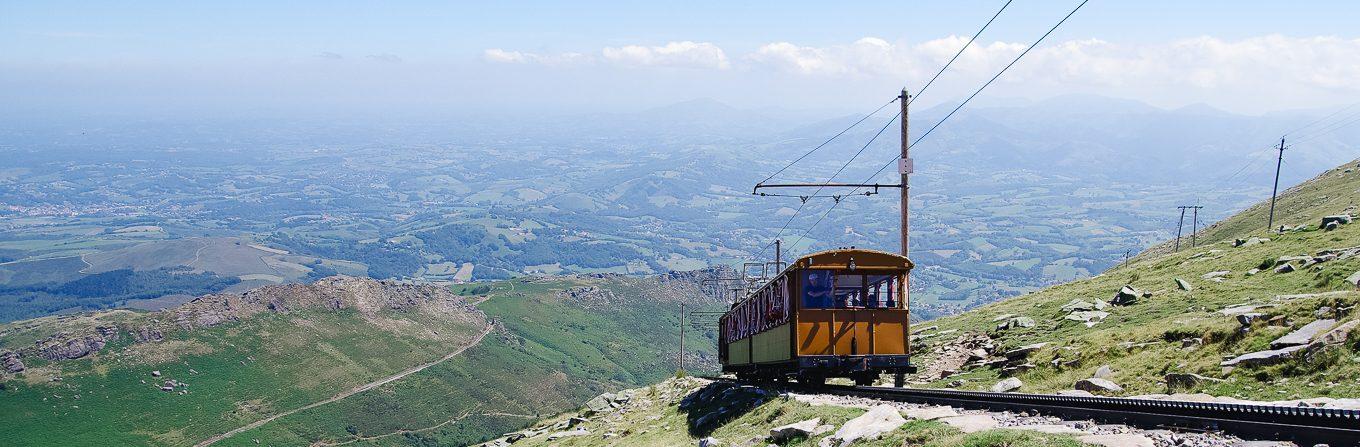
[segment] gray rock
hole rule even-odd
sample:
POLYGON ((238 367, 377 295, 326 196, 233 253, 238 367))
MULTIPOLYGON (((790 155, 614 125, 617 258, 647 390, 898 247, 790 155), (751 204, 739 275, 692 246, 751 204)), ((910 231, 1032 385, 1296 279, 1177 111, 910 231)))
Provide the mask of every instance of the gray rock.
POLYGON ((1326 344, 1339 344, 1344 343, 1349 339, 1349 335, 1358 327, 1360 327, 1360 320, 1352 320, 1344 323, 1315 338, 1314 341, 1326 344))
POLYGON ((1220 271, 1215 271, 1207 273, 1202 275, 1202 279, 1214 281, 1219 282, 1223 282, 1224 278, 1232 272, 1228 270, 1222 270, 1220 271))
POLYGON ((1325 216, 1321 218, 1321 226, 1326 226, 1334 222, 1339 225, 1346 224, 1350 224, 1352 221, 1352 217, 1348 214, 1343 214, 1339 215, 1325 216))
POLYGON ((1096 311, 1082 311, 1074 312, 1064 317, 1065 319, 1084 323, 1087 327, 1091 327, 1108 317, 1109 313, 1102 311, 1096 311))
POLYGON ((1250 353, 1241 355, 1229 360, 1224 361, 1219 364, 1222 366, 1236 366, 1240 365, 1253 366, 1262 366, 1280 363, 1294 356, 1308 347, 1304 345, 1298 345, 1277 349, 1250 353))
POLYGON ((1009 392, 1020 388, 1023 386, 1023 382, 1019 378, 1011 377, 998 382, 991 387, 992 392, 1000 393, 1009 392))
POLYGON ((1112 368, 1108 365, 1103 365, 1098 367, 1093 375, 1094 378, 1105 379, 1110 379, 1113 375, 1112 368))
POLYGON ((1328 223, 1323 226, 1324 231, 1333 231, 1339 228, 1340 225, 1339 222, 1334 221, 1328 223))
POLYGON ((1179 290, 1188 291, 1194 290, 1190 283, 1180 278, 1175 278, 1174 280, 1179 290))
POLYGON ((1307 345, 1316 337, 1326 331, 1336 326, 1337 321, 1330 319, 1318 319, 1290 333, 1271 342, 1271 349, 1279 349, 1291 346, 1307 345))
POLYGON ((1193 337, 1191 338, 1186 338, 1181 340, 1182 348, 1190 348, 1199 346, 1203 345, 1203 338, 1197 337, 1193 337))
POLYGON ((837 445, 842 446, 850 445, 859 440, 869 440, 876 439, 885 433, 892 432, 907 422, 901 415, 895 407, 885 404, 875 406, 860 416, 848 421, 830 437, 838 440, 837 445))
POLYGON ((1061 308, 1063 312, 1085 311, 1094 310, 1096 305, 1079 299, 1074 299, 1061 308))
POLYGON ((154 370, 150 373, 154 377, 161 377, 162 375, 162 373, 158 370, 154 370))
POLYGON ((577 429, 565 431, 560 431, 552 433, 547 436, 547 440, 555 440, 570 437, 585 436, 591 434, 586 428, 577 428, 577 429))
POLYGON ((1297 269, 1292 265, 1294 264, 1286 263, 1275 267, 1274 272, 1277 273, 1289 273, 1294 271, 1297 269))
POLYGON ((909 408, 902 411, 905 416, 912 419, 923 420, 932 420, 950 417, 958 416, 958 414, 952 407, 944 406, 933 406, 931 407, 909 408))
POLYGON ((1126 433, 1120 434, 1106 434, 1081 436, 1076 439, 1082 443, 1091 444, 1103 447, 1155 447, 1156 445, 1152 439, 1140 434, 1126 433))
POLYGON ((815 418, 770 429, 768 441, 779 444, 783 444, 798 438, 803 438, 810 437, 820 424, 821 418, 815 418))
POLYGON ((1346 282, 1360 289, 1360 270, 1348 276, 1345 280, 1346 282))
POLYGON ((8 373, 15 374, 23 371, 27 368, 25 366, 16 353, 7 350, 5 351, 0 351, 0 369, 8 373))
POLYGON ((1081 379, 1075 383, 1074 388, 1079 390, 1088 391, 1094 393, 1107 393, 1122 392, 1123 388, 1117 384, 1109 380, 1100 378, 1081 379))
POLYGON ((1112 304, 1122 306, 1135 304, 1139 298, 1143 296, 1143 293, 1130 285, 1125 285, 1116 293, 1110 302, 1112 304))
POLYGON ((1008 351, 1003 354, 1007 359, 1020 359, 1028 356, 1029 354, 1045 347, 1048 343, 1044 342, 1045 343, 1038 343, 1019 347, 1008 351))
POLYGON ((720 441, 712 437, 706 437, 698 441, 698 447, 715 447, 721 445, 720 441))
POLYGON ((613 407, 611 404, 616 397, 610 393, 604 393, 588 401, 585 405, 589 413, 602 413, 612 411, 613 407))
POLYGON ((965 433, 972 433, 994 429, 999 427, 998 421, 990 415, 986 414, 971 414, 944 418, 939 420, 945 423, 956 428, 965 433))

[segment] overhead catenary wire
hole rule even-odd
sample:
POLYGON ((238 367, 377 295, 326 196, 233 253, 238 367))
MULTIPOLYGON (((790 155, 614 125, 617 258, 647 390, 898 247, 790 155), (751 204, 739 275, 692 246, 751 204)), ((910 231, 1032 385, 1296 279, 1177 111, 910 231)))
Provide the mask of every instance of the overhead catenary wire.
MULTIPOLYGON (((1313 126, 1329 119, 1357 106, 1360 106, 1360 103, 1356 103, 1343 107, 1323 117, 1317 119, 1304 125, 1284 133, 1281 137, 1287 137, 1305 129, 1313 126)), ((1343 121, 1346 118, 1342 118, 1343 121)))
MULTIPOLYGON (((976 40, 1005 10, 1014 0, 1007 0, 987 22, 975 32, 965 44, 924 84, 922 88, 918 90, 916 95, 907 99, 908 105, 913 102, 933 84, 976 40)), ((896 97, 881 106, 811 150, 799 157, 758 183, 763 184, 844 134, 864 121, 878 113, 884 108, 901 98, 896 97)), ((773 239, 778 240, 791 222, 799 215, 808 201, 803 198, 799 206, 784 224, 773 239)), ((773 241, 763 246, 756 258, 763 257, 765 252, 775 243, 773 241)), ((825 182, 830 183, 834 178, 835 174, 825 182)), ((841 169, 849 165, 848 161, 841 169)), ((825 186, 825 184, 817 190, 819 191, 825 186)), ((838 197, 835 202, 841 202, 838 197)), ((901 117, 899 112, 897 116, 901 117)))
MULTIPOLYGON (((1012 67, 1033 49, 1041 43, 1086 4, 1091 0, 1083 0, 1066 15, 998 72, 945 116, 919 137, 912 141, 908 146, 908 150, 916 145, 955 114, 1012 67)), ((791 246, 795 246, 809 235, 812 230, 840 205, 839 201, 828 208, 817 221, 807 228, 791 246)), ((898 157, 894 157, 867 178, 863 183, 869 183, 886 169, 898 161, 898 157)), ((859 188, 853 188, 849 194, 853 194, 859 188)))

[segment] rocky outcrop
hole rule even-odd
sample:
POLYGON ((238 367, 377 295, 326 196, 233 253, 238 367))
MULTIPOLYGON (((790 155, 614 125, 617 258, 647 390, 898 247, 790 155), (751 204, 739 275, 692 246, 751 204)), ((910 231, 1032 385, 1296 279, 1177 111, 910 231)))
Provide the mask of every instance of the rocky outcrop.
POLYGON ((1241 355, 1220 363, 1221 366, 1236 366, 1240 365, 1251 366, 1262 366, 1280 363, 1295 356, 1308 347, 1304 345, 1297 345, 1279 349, 1255 352, 1241 355))
POLYGON ((1023 383, 1019 378, 1011 377, 998 382, 991 387, 990 391, 997 393, 1002 393, 1016 390, 1022 387, 1023 383))
POLYGON ((820 424, 821 418, 815 418, 770 429, 768 441, 781 445, 800 438, 806 438, 812 435, 820 424))
POLYGON ((1137 303, 1140 298, 1147 298, 1152 296, 1151 292, 1142 291, 1130 285, 1125 285, 1118 291, 1114 295, 1110 302, 1112 304, 1122 306, 1131 305, 1137 303))
POLYGON ((1074 385, 1074 389, 1096 393, 1113 393, 1122 392, 1123 388, 1117 384, 1109 380, 1101 378, 1090 378, 1077 381, 1074 385))
POLYGON ((845 446, 850 445, 860 440, 869 440, 876 439, 883 434, 890 432, 905 424, 906 420, 901 415, 896 408, 890 405, 881 404, 871 408, 863 414, 846 422, 828 439, 834 440, 828 445, 845 446))
POLYGON ((1271 342, 1271 349, 1279 349, 1292 346, 1308 345, 1313 339, 1324 332, 1336 326, 1337 321, 1329 319, 1320 319, 1312 322, 1294 331, 1271 342))
POLYGON ((26 369, 25 366, 16 353, 12 351, 4 350, 6 351, 0 351, 0 369, 7 373, 14 374, 22 372, 26 369))
POLYGON ((365 315, 373 315, 382 310, 414 311, 445 314, 460 318, 485 319, 485 314, 446 288, 433 285, 416 285, 354 277, 334 276, 309 284, 268 285, 238 294, 215 294, 202 296, 180 306, 150 314, 142 323, 122 329, 111 325, 99 325, 80 331, 73 330, 58 333, 38 341, 34 345, 19 350, 20 355, 37 357, 53 361, 77 359, 96 353, 120 337, 120 333, 126 331, 136 343, 160 341, 166 338, 165 332, 210 327, 240 320, 263 312, 284 312, 306 308, 319 309, 353 308, 365 315))

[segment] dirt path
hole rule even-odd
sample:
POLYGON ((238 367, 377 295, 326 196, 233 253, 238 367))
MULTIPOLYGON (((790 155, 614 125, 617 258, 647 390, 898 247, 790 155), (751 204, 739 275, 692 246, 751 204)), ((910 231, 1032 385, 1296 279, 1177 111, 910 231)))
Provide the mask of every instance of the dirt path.
POLYGON ((346 441, 335 443, 316 443, 312 445, 315 447, 331 447, 350 444, 363 441, 370 441, 408 433, 419 433, 434 430, 450 424, 457 423, 468 417, 473 415, 486 416, 496 416, 515 417, 529 419, 536 419, 536 416, 501 412, 491 412, 473 413, 469 412, 454 418, 429 427, 414 429, 404 429, 389 433, 366 437, 358 436, 352 439, 346 441))
POLYGON ((195 447, 201 447, 208 446, 235 435, 264 425, 276 419, 331 403, 368 390, 387 384, 446 361, 479 344, 486 335, 492 330, 494 326, 488 325, 471 342, 444 356, 439 359, 409 368, 391 376, 346 390, 327 399, 309 404, 305 406, 273 415, 219 435, 214 436, 196 444, 195 447))

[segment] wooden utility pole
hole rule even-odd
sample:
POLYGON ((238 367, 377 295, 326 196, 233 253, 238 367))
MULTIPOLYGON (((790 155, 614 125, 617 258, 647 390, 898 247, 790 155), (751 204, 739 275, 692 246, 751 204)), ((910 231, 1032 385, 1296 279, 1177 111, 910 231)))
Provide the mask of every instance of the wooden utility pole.
POLYGON ((1204 208, 1201 206, 1195 205, 1197 206, 1189 206, 1188 208, 1192 209, 1192 243, 1191 245, 1193 249, 1197 244, 1197 222, 1198 224, 1197 214, 1199 209, 1204 208))
POLYGON ((1187 206, 1177 206, 1180 210, 1180 215, 1174 251, 1178 252, 1182 233, 1184 216, 1187 206))
POLYGON ((684 305, 683 301, 680 305, 680 343, 678 355, 678 367, 677 371, 684 371, 685 351, 685 345, 684 341, 685 337, 685 316, 684 305))
MULTIPOLYGON (((909 136, 909 113, 908 106, 911 98, 904 88, 899 97, 899 101, 901 109, 901 157, 899 163, 899 172, 901 176, 901 197, 900 201, 901 225, 900 230, 901 252, 904 257, 909 257, 909 176, 914 170, 913 162, 909 155, 910 143, 909 136)), ((908 302, 909 294, 910 272, 908 272, 903 282, 901 297, 904 303, 908 302)))
POLYGON ((1281 170, 1283 152, 1285 149, 1285 139, 1283 136, 1278 147, 1279 155, 1277 159, 1277 169, 1275 175, 1274 186, 1272 192, 1272 197, 1267 228, 1268 232, 1274 230, 1273 219, 1275 208, 1279 177, 1281 170))

